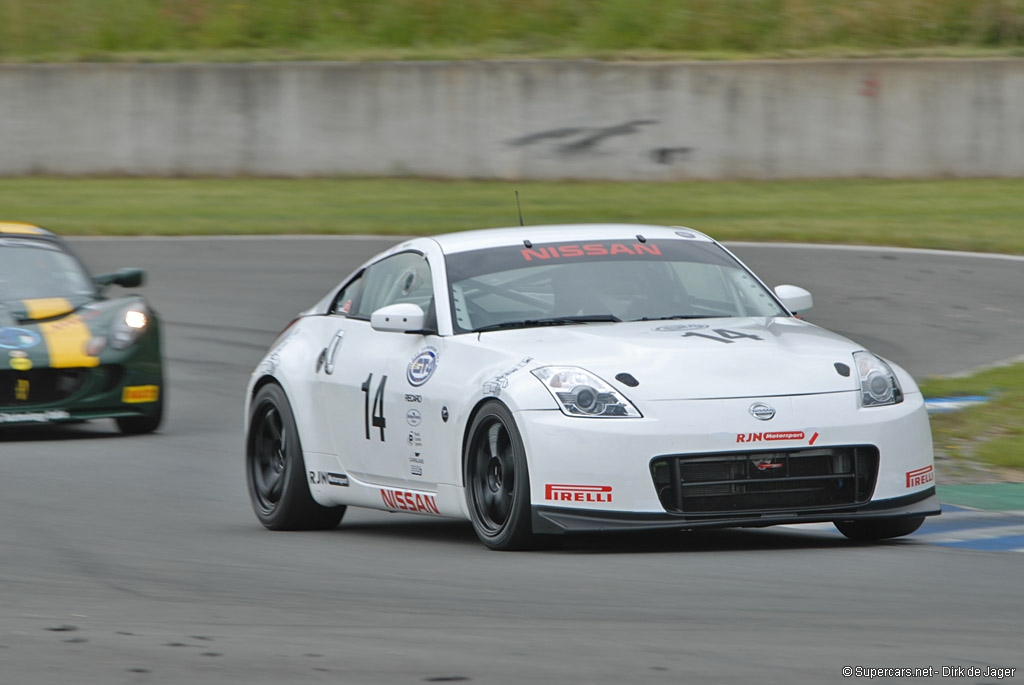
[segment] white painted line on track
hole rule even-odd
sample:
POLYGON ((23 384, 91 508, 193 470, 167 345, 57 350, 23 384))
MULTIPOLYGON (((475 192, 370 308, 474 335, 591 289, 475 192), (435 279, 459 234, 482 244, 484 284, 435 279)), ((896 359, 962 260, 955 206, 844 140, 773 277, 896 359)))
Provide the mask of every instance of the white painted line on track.
POLYGON ((860 251, 901 254, 916 254, 938 256, 960 257, 1017 261, 1024 261, 1024 255, 1014 255, 994 253, 986 253, 920 248, 914 248, 883 246, 831 244, 764 242, 730 242, 722 243, 731 247, 781 248, 790 249, 814 249, 840 251, 860 251))
POLYGON ((920 532, 912 536, 914 539, 934 544, 942 543, 963 542, 975 540, 996 539, 1012 536, 1019 536, 1024 535, 1024 525, 1009 526, 979 526, 935 533, 920 532))
POLYGON ((239 234, 237 235, 142 235, 104 236, 62 236, 65 240, 104 241, 229 241, 237 240, 264 241, 324 240, 361 241, 392 241, 397 242, 416 238, 421 236, 400 235, 339 234, 257 234, 251 235, 239 234))

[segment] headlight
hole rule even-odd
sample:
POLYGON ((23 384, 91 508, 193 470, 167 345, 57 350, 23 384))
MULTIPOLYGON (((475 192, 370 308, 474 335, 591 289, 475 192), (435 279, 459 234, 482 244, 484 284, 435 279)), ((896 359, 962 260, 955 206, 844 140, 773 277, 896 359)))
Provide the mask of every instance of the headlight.
POLYGON ((601 379, 587 371, 577 367, 549 366, 536 369, 531 372, 544 384, 555 399, 564 415, 578 417, 611 418, 639 418, 643 415, 621 394, 601 379))
POLYGON ((868 407, 890 405, 899 403, 903 401, 903 392, 895 375, 890 366, 877 356, 865 351, 860 351, 853 354, 861 386, 861 406, 868 407))
POLYGON ((148 311, 143 303, 132 303, 131 305, 123 309, 115 318, 111 328, 110 344, 113 349, 122 350, 133 344, 148 325, 148 311))

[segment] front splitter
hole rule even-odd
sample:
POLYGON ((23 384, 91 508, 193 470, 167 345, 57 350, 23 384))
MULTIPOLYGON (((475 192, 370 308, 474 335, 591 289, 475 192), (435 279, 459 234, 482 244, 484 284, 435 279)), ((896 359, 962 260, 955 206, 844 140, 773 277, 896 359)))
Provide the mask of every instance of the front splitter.
POLYGON ((535 505, 531 510, 533 531, 537 534, 557 534, 612 531, 626 531, 746 527, 763 527, 785 524, 812 523, 884 518, 888 519, 939 515, 941 511, 935 488, 931 487, 918 493, 902 497, 869 502, 858 506, 800 511, 782 511, 763 513, 744 513, 720 515, 697 515, 658 513, 609 512, 596 510, 566 508, 535 505))

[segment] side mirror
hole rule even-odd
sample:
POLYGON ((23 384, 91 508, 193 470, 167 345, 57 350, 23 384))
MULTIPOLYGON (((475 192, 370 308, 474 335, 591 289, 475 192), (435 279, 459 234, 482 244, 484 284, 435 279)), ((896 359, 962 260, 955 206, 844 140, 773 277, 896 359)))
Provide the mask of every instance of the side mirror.
POLYGON ((123 287, 137 287, 143 285, 145 278, 145 271, 137 268, 123 268, 114 273, 101 274, 93 277, 93 282, 100 286, 119 285, 123 287))
POLYGON ((425 315, 423 311, 418 305, 410 303, 399 303, 380 308, 372 313, 370 319, 371 327, 375 330, 387 332, 411 332, 423 330, 425 315))
POLYGON ((773 290, 779 299, 780 299, 787 310, 794 314, 802 314, 813 308, 813 299, 810 292, 802 288, 791 285, 779 285, 773 290))

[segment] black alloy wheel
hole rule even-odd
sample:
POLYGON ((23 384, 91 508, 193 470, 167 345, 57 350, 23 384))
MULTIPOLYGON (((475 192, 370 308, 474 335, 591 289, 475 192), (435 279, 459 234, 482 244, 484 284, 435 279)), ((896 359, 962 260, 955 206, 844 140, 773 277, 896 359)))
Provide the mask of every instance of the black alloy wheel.
POLYGON ((471 426, 464 454, 464 473, 468 503, 474 528, 481 541, 491 549, 500 550, 524 549, 536 545, 537 539, 532 534, 530 503, 530 487, 525 450, 513 417, 507 408, 499 402, 491 401, 484 405, 477 414, 471 426))
POLYGON ((290 405, 281 386, 271 383, 261 388, 252 400, 246 455, 246 480, 254 511, 262 524, 272 530, 334 529, 344 514, 346 507, 325 507, 314 501, 308 489, 300 442, 290 405))

